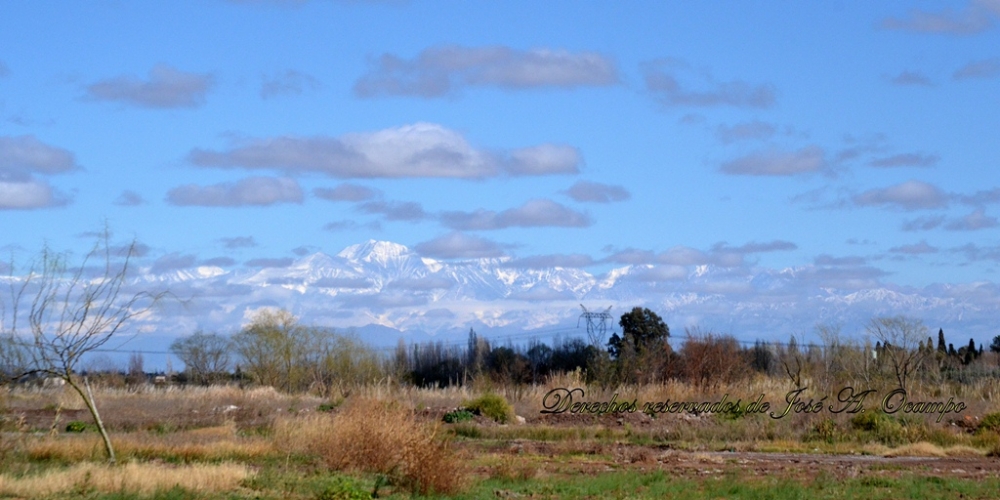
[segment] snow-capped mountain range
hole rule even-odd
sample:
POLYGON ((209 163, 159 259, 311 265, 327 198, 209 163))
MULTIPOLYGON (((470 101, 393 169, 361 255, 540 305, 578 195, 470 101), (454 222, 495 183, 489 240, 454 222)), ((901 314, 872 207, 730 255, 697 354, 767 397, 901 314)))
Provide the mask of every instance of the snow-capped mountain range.
MULTIPOLYGON (((593 274, 578 268, 521 268, 510 257, 445 262, 421 256, 405 246, 390 242, 373 240, 347 247, 334 256, 320 253, 305 256, 285 267, 227 269, 203 266, 154 274, 148 271, 137 280, 144 285, 162 286, 184 301, 184 307, 167 307, 170 320, 157 329, 184 334, 196 329, 234 331, 263 306, 288 308, 306 323, 375 332, 398 331, 407 334, 458 334, 472 328, 511 333, 534 330, 580 332, 576 327, 581 304, 593 310, 611 308, 614 319, 633 306, 646 306, 659 313, 676 333, 689 326, 736 335, 739 339, 787 339, 789 335, 808 336, 819 322, 843 324, 845 334, 862 333, 865 323, 874 316, 903 314, 923 319, 929 328, 959 329, 960 334, 992 338, 1000 307, 1000 292, 995 284, 987 282, 908 289, 863 276, 860 269, 810 266, 781 269, 744 267, 628 265, 593 274)), ((370 339, 389 342, 396 339, 370 339)))

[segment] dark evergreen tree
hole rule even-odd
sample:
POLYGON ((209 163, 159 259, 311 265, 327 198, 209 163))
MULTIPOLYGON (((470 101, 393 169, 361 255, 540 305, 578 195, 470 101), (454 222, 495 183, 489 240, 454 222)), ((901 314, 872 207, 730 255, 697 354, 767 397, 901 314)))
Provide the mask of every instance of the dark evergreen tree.
POLYGON ((995 337, 994 337, 990 346, 990 351, 996 353, 1000 354, 1000 335, 999 335, 995 337))
POLYGON ((937 349, 942 353, 947 353, 947 351, 943 329, 939 329, 938 338, 938 344, 937 349))
POLYGON ((647 347, 661 342, 665 343, 669 335, 669 328, 661 318, 654 312, 647 308, 635 307, 629 312, 622 315, 619 324, 622 328, 622 335, 613 334, 608 343, 608 352, 617 359, 621 354, 624 348, 629 347, 636 353, 640 353, 647 347))

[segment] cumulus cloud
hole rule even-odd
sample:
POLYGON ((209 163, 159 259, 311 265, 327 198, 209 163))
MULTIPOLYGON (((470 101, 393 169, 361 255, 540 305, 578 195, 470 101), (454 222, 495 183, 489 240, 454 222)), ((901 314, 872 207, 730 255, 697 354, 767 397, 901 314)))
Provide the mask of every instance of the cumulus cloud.
POLYGON ((961 67, 953 73, 953 80, 978 79, 985 79, 1000 76, 1000 58, 992 58, 984 60, 971 62, 961 67))
POLYGON ((608 203, 622 201, 626 200, 630 198, 630 193, 622 186, 611 185, 594 182, 584 181, 578 181, 565 192, 569 197, 578 202, 608 203))
POLYGON ((902 167, 931 167, 937 164, 940 159, 939 155, 931 154, 909 153, 903 153, 874 159, 869 162, 870 166, 883 168, 902 167))
POLYGON ((775 240, 768 242, 750 242, 738 247, 729 247, 722 243, 714 245, 712 250, 734 252, 744 254, 763 253, 781 251, 788 251, 797 249, 798 247, 795 243, 783 240, 775 240))
POLYGON ((283 95, 299 95, 306 91, 311 91, 318 90, 321 86, 319 81, 315 78, 307 74, 293 70, 288 70, 283 73, 270 76, 263 76, 259 94, 264 100, 283 95))
POLYGON ((948 195, 935 186, 921 181, 911 180, 903 183, 885 188, 873 189, 860 193, 852 198, 853 203, 858 206, 879 206, 897 208, 908 211, 926 209, 941 208, 948 205, 948 195))
POLYGON ((1000 202, 1000 188, 995 188, 988 190, 982 190, 970 195, 962 195, 958 197, 963 203, 974 205, 978 205, 992 203, 996 203, 1000 202))
POLYGON ((996 246, 992 246, 982 247, 972 243, 956 248, 950 250, 956 253, 963 253, 969 261, 989 261, 1000 262, 1000 247, 996 246))
POLYGON ((202 264, 208 266, 229 267, 235 265, 235 260, 229 257, 216 257, 214 258, 207 259, 202 262, 202 264))
POLYGON ((827 254, 823 254, 816 257, 814 260, 815 265, 820 266, 861 266, 865 265, 866 261, 865 257, 855 256, 835 257, 827 254))
POLYGON ((945 230, 956 231, 971 231, 992 228, 998 226, 998 219, 995 217, 987 216, 984 209, 980 208, 975 210, 971 213, 963 217, 951 221, 945 225, 945 230))
POLYGON ((366 98, 392 96, 440 97, 455 93, 466 87, 497 87, 507 89, 522 89, 544 87, 570 88, 588 86, 609 86, 620 82, 614 60, 594 52, 573 53, 563 50, 537 49, 523 51, 501 46, 474 48, 451 45, 425 49, 416 58, 409 60, 390 54, 385 54, 373 61, 371 70, 356 81, 354 88, 355 95, 366 98))
POLYGON ((257 244, 253 236, 239 236, 237 237, 224 237, 219 239, 225 248, 230 249, 249 248, 256 247, 257 244))
POLYGON ((927 217, 920 217, 905 221, 901 229, 904 231, 926 231, 934 229, 942 225, 945 220, 945 216, 931 216, 927 217))
POLYGON ((446 235, 415 245, 414 249, 420 254, 429 257, 448 259, 469 259, 499 257, 504 254, 502 246, 497 242, 487 239, 468 235, 458 232, 453 232, 446 235))
POLYGON ((772 176, 787 176, 825 171, 829 169, 823 148, 813 145, 792 152, 773 150, 755 153, 723 163, 720 168, 723 173, 734 175, 772 176))
POLYGON ((253 206, 264 206, 282 203, 301 203, 303 199, 303 193, 297 182, 287 178, 251 177, 232 183, 221 183, 209 186, 187 185, 174 188, 168 192, 167 201, 171 204, 181 206, 199 206, 222 207, 253 206))
POLYGON ((318 197, 331 201, 341 201, 356 202, 369 200, 378 196, 379 192, 374 189, 358 185, 347 183, 343 183, 334 188, 317 188, 313 190, 313 194, 318 197))
POLYGON ((992 27, 993 23, 991 11, 995 14, 1000 11, 993 0, 980 0, 971 2, 959 12, 948 8, 938 12, 929 12, 918 9, 912 9, 905 18, 890 17, 883 20, 880 25, 883 29, 907 31, 920 33, 954 35, 970 35, 982 32, 992 27))
POLYGON ((693 72, 687 64, 674 59, 664 59, 642 64, 646 88, 658 102, 667 107, 682 106, 708 107, 715 106, 725 106, 759 108, 771 108, 775 102, 775 88, 769 84, 751 84, 743 81, 717 82, 710 74, 693 72), (701 89, 685 88, 678 79, 680 73, 688 74, 697 73, 701 89))
POLYGON ((68 198, 54 189, 48 183, 29 178, 24 180, 8 181, 0 178, 0 210, 21 209, 32 209, 61 206, 69 202, 68 198))
POLYGON ((148 78, 144 80, 131 76, 121 76, 96 82, 86 87, 86 92, 89 98, 102 101, 117 101, 140 107, 165 109, 170 108, 195 108, 204 104, 205 96, 214 84, 213 75, 184 72, 165 64, 157 64, 149 73, 148 78))
POLYGON ((772 124, 756 120, 748 122, 739 123, 732 126, 722 125, 718 126, 715 133, 716 137, 723 143, 728 144, 739 141, 752 140, 765 140, 775 135, 777 131, 776 127, 772 124))
POLYGON ((896 85, 903 86, 932 86, 933 84, 929 78, 921 73, 913 71, 904 70, 897 75, 889 79, 890 82, 896 85))
POLYGON ((150 269, 150 273, 155 274, 160 274, 181 269, 187 269, 195 266, 197 259, 196 255, 190 254, 169 253, 155 260, 150 269))
POLYGON ((47 175, 69 172, 78 168, 73 154, 67 150, 46 144, 40 141, 32 135, 23 135, 21 136, 0 136, 0 176, 25 176, 33 173, 47 175))
POLYGON ((581 254, 548 254, 514 259, 503 263, 503 267, 508 267, 524 269, 565 268, 580 268, 592 265, 594 261, 590 256, 581 254))
POLYGON ((372 201, 358 205, 357 210, 364 213, 380 215, 389 221, 418 221, 430 217, 420 204, 416 202, 398 202, 372 201))
POLYGON ((589 215, 571 209, 554 201, 542 199, 528 201, 520 207, 497 212, 489 210, 481 209, 471 212, 452 211, 442 213, 440 217, 443 224, 453 229, 460 230, 494 230, 512 227, 588 227, 594 222, 589 215))
POLYGON ((534 175, 567 174, 573 174, 578 172, 578 167, 582 161, 579 152, 574 148, 564 145, 544 144, 537 146, 519 149, 511 151, 507 160, 504 164, 504 170, 511 175, 521 176, 534 175))
POLYGON ((339 137, 281 137, 251 140, 221 152, 198 149, 191 150, 189 159, 193 164, 204 167, 260 169, 272 169, 290 172, 317 172, 340 178, 399 178, 422 177, 483 178, 505 173, 511 175, 539 175, 576 173, 582 160, 578 151, 571 146, 548 144, 499 152, 472 147, 459 133, 436 124, 417 123, 370 133, 349 134, 339 137))
POLYGON ((113 203, 119 206, 138 206, 144 204, 145 201, 140 194, 130 190, 124 190, 113 203))
POLYGON ((939 252, 938 248, 931 246, 924 239, 920 242, 915 244, 897 246, 889 249, 889 252, 913 255, 935 253, 939 252))

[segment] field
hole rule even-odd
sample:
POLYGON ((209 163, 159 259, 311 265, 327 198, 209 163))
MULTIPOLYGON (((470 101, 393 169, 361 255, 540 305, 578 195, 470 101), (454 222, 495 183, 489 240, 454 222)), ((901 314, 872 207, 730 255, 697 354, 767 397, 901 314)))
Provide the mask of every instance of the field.
MULTIPOLYGON (((880 399, 865 400, 865 413, 831 413, 829 395, 818 412, 806 413, 804 404, 780 419, 764 413, 641 413, 644 402, 742 400, 743 406, 759 397, 772 403, 771 412, 783 413, 789 386, 761 377, 735 385, 707 389, 674 383, 608 388, 588 387, 570 374, 536 386, 489 386, 437 389, 372 384, 355 388, 333 400, 305 394, 287 395, 269 388, 240 388, 235 386, 98 388, 94 393, 118 455, 118 465, 106 466, 103 448, 78 397, 64 389, 8 388, 2 394, 3 439, 0 443, 0 498, 293 498, 314 499, 431 496, 465 498, 843 498, 995 498, 1000 485, 1000 419, 987 416, 998 412, 996 380, 963 387, 959 395, 932 388, 910 399, 962 401, 969 409, 945 416, 886 414, 879 411, 880 399), (562 387, 583 389, 589 402, 638 402, 639 411, 612 413, 543 414, 546 393, 562 387)), ((798 396, 818 399, 824 396, 803 391, 798 396)))

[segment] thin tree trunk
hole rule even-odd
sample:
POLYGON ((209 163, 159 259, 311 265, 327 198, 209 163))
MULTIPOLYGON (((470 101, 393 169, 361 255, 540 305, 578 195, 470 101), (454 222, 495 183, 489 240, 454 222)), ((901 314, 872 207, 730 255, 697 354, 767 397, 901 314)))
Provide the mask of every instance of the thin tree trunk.
POLYGON ((84 377, 84 384, 86 388, 86 393, 80 388, 78 384, 71 380, 67 380, 69 384, 73 387, 84 400, 91 414, 94 419, 103 440, 108 459, 110 464, 116 464, 115 454, 109 436, 101 419, 95 403, 89 383, 86 377, 84 377))

